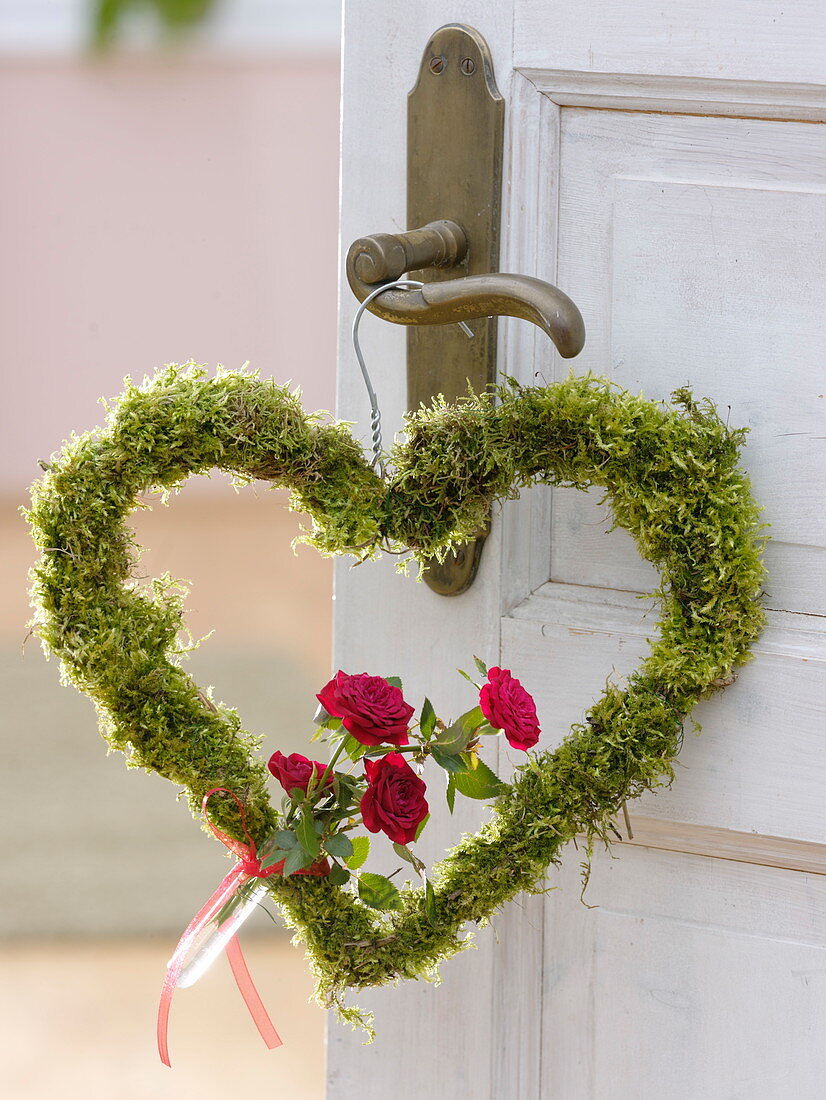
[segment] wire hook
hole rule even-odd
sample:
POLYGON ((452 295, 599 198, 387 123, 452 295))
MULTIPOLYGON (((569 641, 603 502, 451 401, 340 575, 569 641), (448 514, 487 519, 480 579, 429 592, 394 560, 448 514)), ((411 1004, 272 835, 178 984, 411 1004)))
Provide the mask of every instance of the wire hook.
MULTIPOLYGON (((424 287, 422 282, 403 278, 383 284, 370 293, 361 301, 354 318, 352 328, 353 345, 371 405, 371 417, 372 465, 378 468, 380 475, 384 478, 386 471, 381 455, 383 450, 381 424, 381 414, 376 393, 371 381, 360 346, 358 331, 362 316, 373 300, 386 291, 395 288, 411 289, 424 287)), ((473 338, 473 332, 465 322, 459 321, 459 325, 469 338, 473 338)))

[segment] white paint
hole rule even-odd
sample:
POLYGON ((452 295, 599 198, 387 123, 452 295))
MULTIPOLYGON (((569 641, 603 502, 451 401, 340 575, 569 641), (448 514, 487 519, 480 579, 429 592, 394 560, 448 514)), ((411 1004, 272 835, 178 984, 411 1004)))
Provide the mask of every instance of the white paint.
MULTIPOLYGON (((822 250, 826 141, 810 120, 824 118, 823 8, 811 2, 787 10, 768 0, 744 8, 730 0, 699 0, 666 8, 649 0, 563 5, 555 0, 516 0, 490 8, 466 2, 450 18, 475 24, 488 39, 508 109, 502 268, 555 280, 584 310, 589 342, 573 368, 611 374, 621 384, 658 398, 687 382, 753 428, 745 458, 776 538, 769 551, 771 624, 736 685, 698 710, 704 736, 687 738, 674 786, 631 807, 641 822, 640 844, 624 846, 617 861, 596 857, 586 910, 579 903, 576 850, 548 880, 563 889, 508 905, 479 938, 483 951, 446 963, 440 991, 403 987, 360 998, 376 1006, 380 1040, 372 1050, 330 1025, 330 1100, 406 1095, 489 1100, 804 1098, 820 1097, 824 1056, 811 1045, 826 1011, 821 975, 826 937, 822 733, 826 697, 824 493, 819 436, 825 436, 822 250)), ((338 570, 336 648, 339 666, 399 671, 413 700, 427 688, 449 710, 465 704, 451 669, 479 650, 514 668, 538 697, 548 746, 559 740, 597 694, 613 667, 621 677, 643 656, 654 619, 634 594, 652 587, 653 574, 622 532, 604 535, 604 518, 582 494, 533 490, 501 511, 472 592, 450 602, 392 574, 392 563, 338 570)), ((348 5, 345 20, 342 247, 363 233, 403 228, 406 100, 427 36, 445 19, 440 5, 386 0, 348 5)), ((519 321, 502 323, 500 367, 527 384, 568 372, 540 333, 519 321)), ((404 398, 402 334, 375 323, 372 356, 388 421, 398 424, 404 398)), ((344 336, 339 379, 340 411, 367 428, 367 411, 344 336)), ((440 817, 430 829, 430 848, 449 847, 456 827, 440 817)), ((341 330, 345 335, 355 304, 343 286, 341 330)))
POLYGON ((826 953, 823 940, 823 914, 826 909, 826 877, 687 855, 623 847, 615 858, 597 854, 585 900, 593 910, 579 904, 578 858, 570 851, 558 880, 561 888, 547 897, 544 966, 542 1090, 532 1094, 534 1100, 573 1098, 639 1100, 661 1097, 673 1100, 817 1100, 822 1094, 826 1047, 820 1040, 826 1007, 826 953))
POLYGON ((822 84, 824 76, 824 42, 826 38, 826 9, 819 0, 798 0, 792 5, 779 0, 751 0, 746 7, 737 0, 683 0, 678 4, 664 4, 659 0, 583 0, 574 7, 562 0, 515 0, 514 63, 517 67, 611 74, 632 74, 755 81, 822 84))
MULTIPOLYGON (((826 332, 821 324, 826 295, 822 271, 823 242, 826 237, 826 129, 805 123, 596 110, 564 109, 560 156, 565 167, 559 202, 559 280, 583 311, 588 332, 587 347, 573 367, 609 375, 620 384, 658 398, 689 382, 696 393, 710 396, 722 409, 731 406, 731 422, 751 428, 744 460, 771 528, 769 605, 786 610, 826 613, 826 530, 818 473, 826 464, 826 332)), ((560 493, 555 503, 552 577, 562 581, 646 591, 655 577, 623 532, 607 535, 607 513, 578 493, 560 493)))
MULTIPOLYGON (((740 670, 737 682, 716 698, 697 707, 694 716, 703 729, 697 737, 688 723, 673 787, 645 795, 634 804, 634 811, 653 817, 815 842, 826 840, 823 792, 826 787, 826 764, 819 735, 826 692, 826 625, 820 617, 800 616, 807 627, 787 626, 785 614, 775 612, 755 650, 756 659, 740 670)), ((619 683, 644 658, 657 619, 650 603, 628 593, 550 582, 518 606, 503 624, 502 644, 508 662, 535 691, 547 745, 553 746, 602 692, 607 675, 619 683)))
POLYGON ((671 113, 817 121, 826 119, 826 94, 822 85, 793 82, 776 82, 702 78, 669 74, 662 76, 539 69, 522 66, 519 70, 537 89, 548 94, 556 104, 563 106, 581 106, 620 110, 664 111, 671 113))

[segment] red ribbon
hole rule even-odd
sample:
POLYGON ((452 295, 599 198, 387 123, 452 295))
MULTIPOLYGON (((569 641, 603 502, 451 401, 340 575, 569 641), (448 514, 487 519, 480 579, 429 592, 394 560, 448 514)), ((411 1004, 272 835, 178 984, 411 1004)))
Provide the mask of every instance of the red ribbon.
MULTIPOLYGON (((247 839, 247 844, 236 840, 219 829, 207 818, 207 822, 214 835, 239 858, 239 862, 224 878, 216 890, 187 926, 168 964, 161 994, 157 1020, 157 1043, 161 1061, 171 1069, 167 1039, 169 1014, 173 995, 187 955, 197 937, 228 901, 245 882, 253 878, 265 878, 282 871, 284 860, 262 870, 255 844, 246 827, 243 804, 233 792, 225 788, 217 787, 207 792, 202 801, 202 810, 206 818, 207 801, 214 794, 220 792, 229 794, 239 806, 243 831, 247 839)), ((237 936, 233 935, 224 948, 237 986, 262 1038, 269 1049, 278 1048, 282 1042, 263 1004, 247 967, 237 936)), ((323 874, 330 870, 316 870, 315 866, 304 873, 323 874)))

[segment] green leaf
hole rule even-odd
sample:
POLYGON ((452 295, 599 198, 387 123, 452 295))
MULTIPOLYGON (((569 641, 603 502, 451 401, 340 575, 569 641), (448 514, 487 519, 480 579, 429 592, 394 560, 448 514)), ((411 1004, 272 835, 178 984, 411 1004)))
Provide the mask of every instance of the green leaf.
POLYGON ((431 702, 428 698, 425 698, 423 705, 419 722, 421 734, 426 739, 430 737, 435 727, 436 721, 436 715, 431 702))
POLYGON ((415 835, 415 839, 417 842, 419 838, 430 818, 429 812, 422 820, 418 825, 416 831, 415 835))
POLYGON ((477 706, 459 717, 452 725, 441 731, 433 743, 434 747, 438 747, 439 751, 446 755, 454 755, 464 751, 468 743, 474 735, 478 727, 487 721, 481 709, 477 706))
POLYGON ((468 673, 461 669, 456 669, 462 677, 463 677, 476 688, 478 692, 480 689, 480 685, 475 681, 472 678, 468 673))
POLYGON ((468 797, 481 800, 497 796, 507 789, 507 785, 500 780, 487 765, 478 760, 475 768, 455 773, 451 776, 451 780, 459 792, 468 797))
POLYGON ((339 886, 345 885, 350 880, 351 876, 350 872, 346 868, 334 863, 328 876, 328 880, 332 885, 339 886))
POLYGON ((388 676, 384 678, 387 683, 398 688, 400 691, 403 688, 402 681, 399 677, 395 676, 388 676))
POLYGON ((397 855, 413 866, 419 874, 423 874, 425 870, 425 865, 419 858, 404 845, 394 842, 393 848, 397 855))
POLYGON ((470 734, 474 733, 479 727, 487 722, 487 720, 480 706, 477 706, 466 712, 458 718, 455 724, 459 724, 470 734))
POLYGON ((284 878, 288 877, 297 871, 310 866, 314 859, 310 858, 300 845, 296 845, 289 853, 286 859, 282 874, 284 878))
POLYGON ((434 748, 444 755, 454 755, 464 751, 470 738, 468 732, 457 722, 441 731, 433 743, 434 748))
POLYGON ((352 855, 344 860, 350 869, 355 870, 361 867, 365 862, 369 854, 370 848, 370 839, 366 836, 354 836, 351 841, 353 849, 352 855))
POLYGON ((364 872, 359 878, 358 890, 360 899, 369 907, 379 910, 399 909, 401 905, 401 898, 398 891, 392 882, 384 876, 369 872, 364 872))
POLYGON ((494 736, 499 734, 502 730, 492 727, 487 720, 476 730, 477 736, 494 736))
POLYGON ((436 925, 437 917, 435 891, 430 881, 425 879, 425 912, 428 919, 432 925, 436 925))
POLYGON ((478 670, 483 677, 487 678, 488 674, 488 667, 481 659, 474 655, 474 662, 478 670))
POLYGON ((260 865, 262 870, 265 870, 277 863, 285 859, 291 850, 279 849, 276 848, 261 859, 260 865))
POLYGON ((339 833, 328 838, 325 842, 324 847, 329 854, 334 857, 346 860, 354 854, 354 847, 352 841, 343 833, 339 833))
POLYGON ((273 835, 273 839, 279 848, 288 850, 294 847, 297 842, 297 838, 294 832, 290 830, 277 830, 273 835))
POLYGON ((314 859, 318 855, 320 848, 319 840, 315 825, 315 820, 310 807, 305 807, 300 820, 296 826, 296 834, 299 843, 305 852, 314 859))
POLYGON ((344 745, 345 751, 350 759, 355 762, 363 756, 369 747, 362 744, 354 738, 351 734, 347 733, 344 738, 344 745))
POLYGON ((349 775, 343 772, 333 772, 333 787, 339 800, 345 797, 352 797, 362 781, 360 777, 349 775))
POLYGON ((453 814, 454 810, 456 788, 453 775, 449 775, 446 791, 446 798, 450 813, 453 814))
POLYGON ((314 796, 316 792, 316 789, 321 777, 314 768, 308 781, 305 793, 305 797, 307 801, 314 801, 314 796))
POLYGON ((352 788, 348 785, 340 784, 338 790, 335 805, 338 816, 345 816, 345 812, 352 804, 354 800, 352 788))
POLYGON ((457 753, 446 753, 440 749, 434 748, 432 751, 432 756, 435 762, 450 773, 455 773, 468 770, 467 764, 463 760, 457 753))
POLYGON ((335 731, 341 728, 342 724, 342 720, 329 714, 329 713, 320 703, 313 717, 313 723, 318 727, 321 732, 325 730, 335 731))

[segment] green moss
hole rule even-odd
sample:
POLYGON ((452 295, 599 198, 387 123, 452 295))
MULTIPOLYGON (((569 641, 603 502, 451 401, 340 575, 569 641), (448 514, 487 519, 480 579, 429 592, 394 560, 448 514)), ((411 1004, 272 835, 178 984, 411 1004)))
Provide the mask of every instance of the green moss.
MULTIPOLYGON (((234 712, 207 700, 181 668, 182 605, 168 577, 147 590, 131 580, 135 548, 125 522, 141 492, 153 487, 172 489, 191 474, 227 469, 242 479, 263 478, 292 490, 292 505, 312 517, 309 539, 324 554, 370 555, 407 548, 421 561, 476 531, 493 501, 513 497, 531 483, 603 488, 617 524, 630 532, 643 555, 661 570, 661 635, 624 690, 611 685, 556 751, 531 755, 478 834, 464 838, 435 870, 437 921, 428 920, 421 891, 407 888, 401 911, 379 915, 324 879, 269 880, 271 891, 308 947, 321 1001, 357 1018, 341 1001, 344 991, 406 978, 432 978, 440 961, 464 946, 464 925, 482 922, 517 892, 540 888, 544 872, 578 831, 608 840, 608 823, 625 800, 670 780, 686 714, 744 661, 763 624, 759 598, 763 579, 757 509, 738 463, 743 432, 725 427, 710 404, 698 405, 682 390, 673 408, 634 396, 590 375, 531 390, 514 386, 452 406, 438 402, 408 418, 406 436, 390 454, 391 477, 386 485, 371 468, 346 427, 306 414, 289 391, 251 374, 222 372, 214 379, 192 365, 168 368, 140 387, 127 386, 101 432, 72 440, 34 489, 30 520, 42 557, 32 572, 36 627, 46 648, 61 657, 65 676, 96 701, 104 735, 136 763, 184 787, 199 818, 202 795, 213 786, 227 786, 243 800, 251 833, 258 841, 278 823, 265 788, 266 771, 234 712)), ((209 811, 215 824, 241 839, 239 815, 231 799, 212 799, 209 811)))

